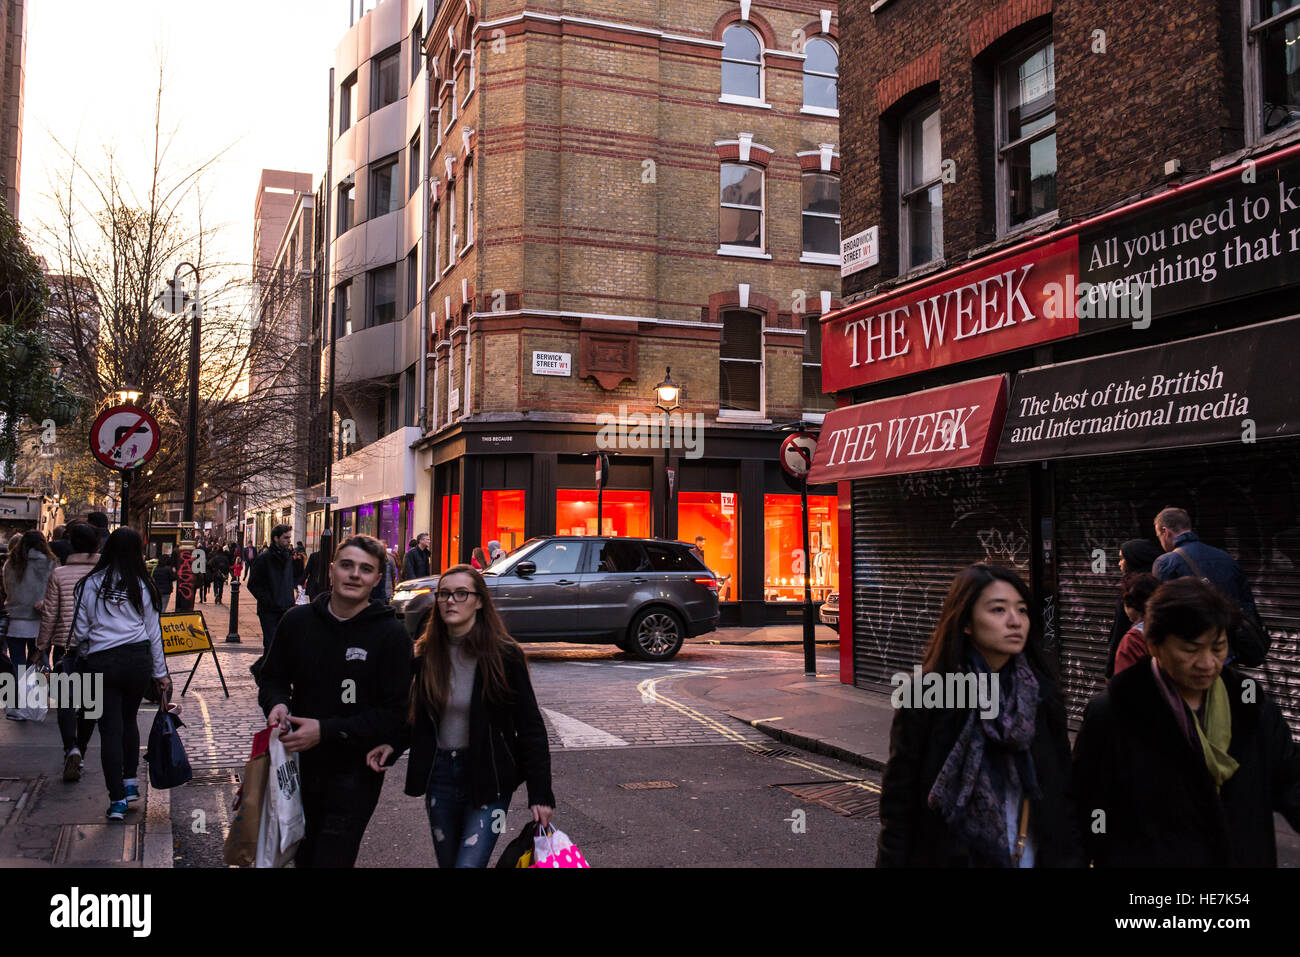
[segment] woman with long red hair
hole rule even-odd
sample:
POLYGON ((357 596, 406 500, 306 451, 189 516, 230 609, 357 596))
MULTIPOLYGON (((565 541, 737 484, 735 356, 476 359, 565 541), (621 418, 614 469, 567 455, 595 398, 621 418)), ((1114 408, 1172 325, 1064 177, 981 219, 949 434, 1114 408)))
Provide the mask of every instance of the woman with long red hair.
POLYGON ((405 784, 406 794, 425 797, 438 867, 486 867, 514 790, 525 782, 534 821, 546 827, 554 809, 547 734, 531 684, 523 650, 507 632, 480 573, 468 565, 455 565, 440 576, 436 598, 436 610, 416 646, 408 721, 398 741, 374 748, 366 757, 370 769, 384 772, 408 747, 411 752, 405 784))

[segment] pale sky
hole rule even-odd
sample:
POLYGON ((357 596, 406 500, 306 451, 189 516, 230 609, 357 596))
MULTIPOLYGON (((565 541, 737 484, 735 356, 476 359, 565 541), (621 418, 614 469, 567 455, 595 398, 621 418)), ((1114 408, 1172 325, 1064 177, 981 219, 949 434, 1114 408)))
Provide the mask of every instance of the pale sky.
POLYGON ((177 162, 187 167, 225 147, 231 147, 205 182, 208 216, 227 224, 220 258, 245 264, 251 261, 253 207, 261 169, 274 168, 308 172, 319 182, 326 164, 329 71, 335 48, 349 26, 349 0, 117 0, 37 0, 29 4, 20 218, 37 252, 43 252, 38 224, 57 215, 49 195, 52 170, 67 165, 52 138, 77 149, 95 167, 108 143, 116 144, 129 180, 145 185, 151 157, 152 116, 160 51, 165 61, 164 126, 179 127, 177 162))

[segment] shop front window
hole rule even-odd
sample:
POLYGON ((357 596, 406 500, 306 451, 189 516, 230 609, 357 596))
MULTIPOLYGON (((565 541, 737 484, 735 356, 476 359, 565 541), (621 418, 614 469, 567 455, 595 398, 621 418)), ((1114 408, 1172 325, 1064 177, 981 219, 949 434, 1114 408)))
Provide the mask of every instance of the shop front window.
POLYGON ((402 504, 402 499, 389 499, 380 503, 379 510, 379 524, 377 537, 390 548, 396 548, 404 544, 400 539, 400 512, 402 504))
POLYGON ((740 593, 738 574, 739 564, 739 527, 737 494, 730 492, 709 493, 693 492, 681 492, 678 496, 678 539, 695 544, 702 551, 704 564, 719 577, 719 597, 721 601, 738 601, 740 593))
POLYGON ((764 500, 765 549, 764 601, 802 601, 804 594, 804 576, 811 570, 811 588, 813 600, 820 603, 838 589, 838 541, 837 496, 808 496, 810 561, 806 561, 803 549, 801 500, 799 495, 765 495, 764 500))
POLYGON ((354 509, 347 509, 339 514, 340 542, 355 534, 356 522, 356 514, 354 509))
POLYGON ((479 544, 486 553, 488 543, 496 540, 506 552, 512 551, 524 542, 525 494, 523 490, 487 491, 483 492, 481 536, 479 544))
POLYGON ((633 491, 605 490, 603 497, 603 529, 597 530, 597 496, 594 490, 561 490, 557 491, 556 535, 600 535, 626 537, 650 537, 650 491, 633 491))
POLYGON ((442 524, 441 569, 445 570, 460 561, 460 497, 457 493, 442 497, 442 524))
POLYGON ((357 507, 357 519, 356 534, 363 534, 378 538, 377 507, 372 504, 357 507))

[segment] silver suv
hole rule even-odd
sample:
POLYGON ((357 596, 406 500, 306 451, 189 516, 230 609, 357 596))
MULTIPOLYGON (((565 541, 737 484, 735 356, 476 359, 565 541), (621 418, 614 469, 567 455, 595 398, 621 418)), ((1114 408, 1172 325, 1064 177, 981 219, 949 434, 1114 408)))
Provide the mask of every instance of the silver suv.
MULTIPOLYGON (((553 536, 531 540, 483 571, 487 586, 510 634, 520 641, 563 641, 579 643, 612 643, 645 661, 671 660, 686 639, 715 630, 719 616, 718 578, 693 554, 688 543, 654 539, 553 536)), ((414 639, 423 632, 432 609, 438 576, 398 583, 392 605, 414 639)))

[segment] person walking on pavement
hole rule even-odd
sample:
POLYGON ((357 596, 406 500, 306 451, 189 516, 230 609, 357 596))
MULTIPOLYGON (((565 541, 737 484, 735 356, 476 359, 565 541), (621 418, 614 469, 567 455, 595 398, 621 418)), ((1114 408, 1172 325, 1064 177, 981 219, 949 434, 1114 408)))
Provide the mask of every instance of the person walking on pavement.
POLYGON ((427 577, 431 575, 431 566, 430 537, 428 533, 422 533, 416 537, 414 546, 408 550, 404 558, 402 576, 403 581, 427 577))
POLYGON ((397 571, 395 560, 390 550, 385 545, 385 559, 382 576, 372 592, 371 599, 385 603, 390 603, 394 592, 397 571))
POLYGON ((405 782, 405 793, 425 800, 438 867, 486 867, 499 833, 493 820, 506 810, 519 783, 525 782, 533 820, 548 827, 556 802, 552 789, 550 755, 546 729, 533 691, 523 649, 508 635, 481 574, 466 565, 457 565, 441 574, 436 599, 436 612, 416 646, 409 712, 399 734, 367 753, 366 762, 373 771, 386 771, 405 750, 411 750, 405 782))
MULTIPOLYGON (((1151 573, 1154 562, 1162 555, 1161 547, 1146 539, 1134 539, 1125 542, 1120 546, 1119 568, 1125 579, 1131 574, 1151 573)), ((1108 646, 1108 653, 1104 673, 1108 680, 1115 672, 1115 662, 1119 645, 1132 626, 1124 601, 1124 588, 1122 583, 1108 646)))
POLYGON ((1300 832, 1300 751, 1278 706, 1254 679, 1225 664, 1229 651, 1228 634, 1237 613, 1222 592, 1197 578, 1186 577, 1163 583, 1146 602, 1145 637, 1153 658, 1116 674, 1106 690, 1089 703, 1075 743, 1074 762, 1078 816, 1094 867, 1154 867, 1171 868, 1276 867, 1275 811, 1300 832), (1097 828, 1097 811, 1104 812, 1104 828, 1097 828))
POLYGON ((1116 654, 1114 674, 1119 673, 1150 658, 1150 652, 1145 639, 1144 613, 1147 602, 1161 584, 1150 572, 1125 575, 1123 600, 1127 615, 1132 626, 1122 639, 1116 654))
POLYGON ((922 662, 922 680, 894 691, 911 690, 896 706, 880 802, 878 867, 1053 867, 1082 865, 1082 854, 1070 799, 1070 754, 1064 705, 1049 658, 1042 649, 1041 616, 1035 612, 1027 586, 1013 571, 996 565, 976 565, 959 572, 950 588, 922 662), (938 707, 922 697, 923 687, 937 678, 948 691, 938 707), (953 693, 980 687, 988 688, 973 702, 969 693, 953 693))
POLYGON ((313 600, 319 595, 329 590, 329 567, 332 555, 332 536, 328 529, 322 532, 317 549, 308 559, 304 572, 304 586, 308 600, 313 600))
POLYGON ((225 550, 219 548, 214 550, 208 562, 208 567, 215 598, 215 603, 221 606, 226 581, 230 571, 230 560, 225 550))
POLYGON ((293 575, 295 587, 300 587, 304 586, 305 571, 307 558, 305 548, 301 542, 293 548, 292 559, 293 575))
POLYGON ((257 676, 273 643, 277 626, 283 615, 295 605, 295 590, 290 549, 292 529, 286 525, 278 525, 272 530, 272 545, 257 558, 248 579, 248 591, 256 599, 258 616, 263 635, 264 652, 250 670, 257 676))
MULTIPOLYGON (((9 658, 19 675, 34 653, 39 632, 42 605, 48 581, 58 562, 40 531, 31 530, 23 534, 16 547, 11 549, 3 570, 5 598, 4 608, 8 623, 6 639, 9 658)), ((6 716, 14 720, 22 720, 11 710, 6 716)))
POLYGON ((171 599, 174 587, 179 578, 175 567, 176 559, 176 552, 160 558, 153 572, 152 579, 161 601, 160 612, 166 612, 171 599))
POLYGON ((486 555, 482 547, 475 547, 472 552, 471 561, 471 567, 479 571, 485 569, 489 563, 486 555))
MULTIPOLYGON (((80 609, 75 594, 75 588, 91 571, 99 560, 97 531, 89 524, 79 523, 73 525, 67 534, 71 551, 65 565, 54 570, 48 582, 43 603, 40 631, 36 643, 36 658, 43 668, 52 647, 53 651, 53 670, 58 672, 65 658, 75 657, 80 651, 69 642, 74 618, 80 615, 80 609)), ((77 782, 82 776, 83 759, 95 727, 95 721, 87 717, 84 708, 71 708, 68 702, 60 702, 56 713, 64 750, 63 781, 77 782)))
POLYGON ((500 558, 505 557, 506 553, 499 541, 493 540, 488 542, 487 550, 489 563, 489 567, 497 562, 500 558))
POLYGON ((1202 542, 1192 529, 1190 517, 1182 508, 1169 507, 1162 510, 1154 520, 1156 534, 1165 552, 1153 565, 1153 574, 1163 582, 1186 576, 1202 578, 1216 587, 1242 612, 1229 635, 1230 660, 1248 668, 1262 665, 1267 654, 1270 638, 1259 617, 1251 586, 1237 562, 1226 552, 1202 542))
POLYGON ((293 608, 284 616, 261 675, 258 700, 269 725, 293 730, 280 736, 287 751, 300 754, 300 771, 306 832, 296 852, 296 867, 353 867, 367 825, 379 800, 384 777, 366 766, 367 751, 397 736, 407 711, 412 653, 410 638, 389 607, 370 601, 369 595, 381 575, 386 552, 382 543, 369 536, 353 536, 342 542, 330 570, 330 591, 309 604, 293 608), (351 693, 339 694, 345 685, 351 693))
POLYGON ((61 565, 65 564, 73 550, 68 535, 67 525, 59 525, 54 528, 53 536, 50 542, 50 550, 56 557, 61 565))
POLYGON ((102 512, 90 512, 86 518, 86 522, 96 528, 99 538, 99 547, 98 551, 102 554, 102 550, 109 536, 109 523, 108 516, 102 512))
POLYGON ((99 720, 102 766, 110 801, 106 816, 111 820, 123 820, 130 804, 139 800, 137 773, 140 756, 138 709, 152 682, 164 703, 170 696, 172 685, 164 658, 160 622, 162 601, 147 573, 141 536, 133 528, 122 526, 110 535, 93 570, 73 589, 80 606, 69 640, 75 646, 86 650, 89 671, 101 681, 102 715, 99 720))

